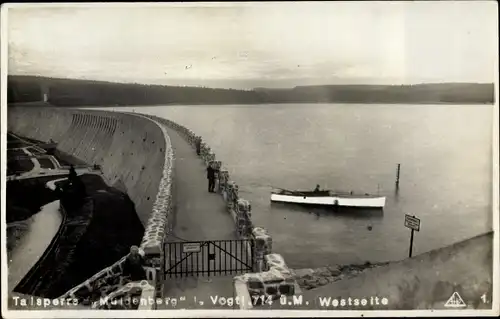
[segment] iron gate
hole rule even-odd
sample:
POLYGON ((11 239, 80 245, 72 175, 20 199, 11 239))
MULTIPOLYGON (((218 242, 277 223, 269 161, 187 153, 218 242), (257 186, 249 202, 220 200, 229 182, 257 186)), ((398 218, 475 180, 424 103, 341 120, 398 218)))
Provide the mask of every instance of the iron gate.
POLYGON ((244 273, 252 270, 253 262, 253 241, 250 239, 240 239, 236 240, 221 240, 199 241, 177 242, 169 242, 165 243, 165 275, 173 277, 224 275, 230 275, 236 273, 244 273))

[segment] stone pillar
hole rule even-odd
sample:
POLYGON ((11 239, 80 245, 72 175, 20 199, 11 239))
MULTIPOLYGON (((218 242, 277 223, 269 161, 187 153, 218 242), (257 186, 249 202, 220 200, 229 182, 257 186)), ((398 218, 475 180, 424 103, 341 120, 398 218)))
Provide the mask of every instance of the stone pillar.
POLYGON ((201 156, 201 150, 202 138, 200 136, 196 136, 193 142, 193 145, 198 156, 201 156))
POLYGON ((226 168, 221 168, 219 172, 219 191, 223 196, 225 201, 226 199, 227 201, 227 196, 225 193, 227 189, 227 184, 229 180, 229 174, 226 168))
POLYGON ((264 228, 260 227, 255 227, 252 231, 253 241, 254 239, 254 262, 255 260, 254 268, 254 272, 258 272, 267 271, 265 263, 264 256, 270 254, 272 250, 272 238, 264 228))
POLYGON ((145 255, 144 260, 144 269, 146 270, 146 274, 147 280, 156 283, 156 281, 160 279, 159 277, 161 270, 162 262, 163 258, 162 253, 158 254, 151 254, 145 255))
POLYGON ((192 131, 188 129, 186 138, 189 144, 193 145, 195 141, 196 137, 196 136, 193 131, 192 131))
POLYGON ((164 265, 165 255, 163 249, 158 253, 150 253, 144 255, 144 265, 143 267, 146 273, 146 279, 150 284, 158 289, 158 291, 155 291, 156 296, 163 296, 164 269, 164 265))
MULTIPOLYGON (((162 282, 163 278, 163 273, 162 269, 164 265, 165 256, 163 239, 167 230, 159 226, 162 225, 166 225, 167 221, 166 217, 154 216, 149 222, 149 224, 145 231, 143 242, 141 244, 141 250, 143 250, 143 267, 145 271, 147 280, 154 286, 160 281, 162 282)), ((160 291, 156 292, 160 295, 162 294, 163 285, 159 286, 160 291)), ((153 214, 154 214, 157 209, 153 209, 153 214)))
MULTIPOLYGON (((200 142, 200 147, 202 142, 202 137, 200 136, 195 135, 192 142, 195 147, 196 147, 197 140, 198 141, 200 142)), ((201 150, 201 147, 200 148, 201 150)))
POLYGON ((211 148, 206 144, 205 143, 205 147, 206 148, 202 149, 202 156, 206 163, 207 163, 208 155, 210 154, 211 150, 211 148))
POLYGON ((226 206, 229 212, 233 207, 232 206, 232 191, 235 184, 235 182, 231 181, 227 181, 224 197, 225 197, 226 205, 226 206))
POLYGON ((237 233, 239 237, 247 237, 252 235, 251 209, 250 201, 238 197, 237 202, 237 215, 236 213, 237 218, 236 222, 237 228, 237 233))
POLYGON ((200 155, 203 159, 205 155, 204 156, 207 146, 207 144, 205 142, 201 141, 200 146, 200 155))
POLYGON ((233 181, 228 181, 227 186, 227 193, 226 191, 227 197, 226 203, 227 205, 228 211, 235 209, 235 203, 238 198, 238 185, 233 181))
POLYGON ((273 253, 265 255, 265 262, 268 269, 272 269, 273 274, 276 278, 275 284, 266 287, 266 295, 272 295, 274 300, 282 295, 292 296, 295 292, 295 281, 292 273, 286 264, 282 256, 278 254, 273 253))

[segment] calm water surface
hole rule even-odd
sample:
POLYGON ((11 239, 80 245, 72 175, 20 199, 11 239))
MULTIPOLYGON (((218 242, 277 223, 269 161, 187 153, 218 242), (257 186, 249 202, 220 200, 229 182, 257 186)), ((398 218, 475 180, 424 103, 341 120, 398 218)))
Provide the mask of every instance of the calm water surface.
POLYGON ((13 249, 8 264, 8 282, 10 291, 14 289, 29 271, 38 261, 50 244, 53 238, 56 234, 62 222, 62 217, 59 211, 60 204, 58 200, 42 206, 40 211, 28 219, 29 228, 13 249))
POLYGON ((414 254, 421 253, 492 230, 491 201, 492 167, 492 106, 408 105, 382 105, 294 104, 289 105, 215 106, 171 106, 116 108, 116 110, 134 111, 168 118, 190 128, 205 139, 228 169, 232 178, 239 184, 241 197, 251 200, 254 223, 269 230, 273 238, 273 250, 283 255, 291 267, 311 267, 329 264, 395 260, 407 258, 410 232, 403 224, 405 214, 415 215, 422 220, 421 231, 415 234, 414 254), (328 209, 312 209, 283 204, 271 204, 269 199, 272 186, 293 189, 313 189, 317 183, 326 189, 384 194, 388 197, 384 211, 344 211, 336 213, 328 209), (400 191, 395 192, 396 164, 401 163, 400 191))

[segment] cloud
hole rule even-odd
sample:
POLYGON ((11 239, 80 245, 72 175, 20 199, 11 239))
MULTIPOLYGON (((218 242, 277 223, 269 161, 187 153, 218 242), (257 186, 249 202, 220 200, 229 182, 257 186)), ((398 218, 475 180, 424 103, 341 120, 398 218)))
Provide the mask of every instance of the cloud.
POLYGON ((9 45, 14 48, 9 55, 9 73, 42 73, 49 76, 80 75, 91 78, 122 79, 142 79, 146 81, 210 79, 214 80, 235 79, 246 80, 327 79, 344 78, 348 81, 363 78, 382 82, 390 79, 397 82, 414 81, 431 78, 446 81, 493 81, 494 77, 492 70, 497 56, 495 8, 487 3, 428 3, 385 2, 363 3, 312 3, 246 4, 242 7, 234 6, 221 8, 181 7, 92 8, 78 9, 11 9, 9 13, 9 45), (186 65, 193 65, 188 71, 186 65))

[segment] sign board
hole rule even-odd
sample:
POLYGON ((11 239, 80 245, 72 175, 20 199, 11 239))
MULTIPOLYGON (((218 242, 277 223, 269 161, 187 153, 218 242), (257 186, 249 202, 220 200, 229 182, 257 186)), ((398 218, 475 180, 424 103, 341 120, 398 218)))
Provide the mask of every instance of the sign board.
POLYGON ((183 253, 187 253, 200 252, 201 250, 200 243, 184 243, 182 247, 182 249, 183 253))
POLYGON ((416 217, 405 214, 405 224, 404 222, 405 227, 418 231, 420 230, 420 219, 416 218, 416 217))

